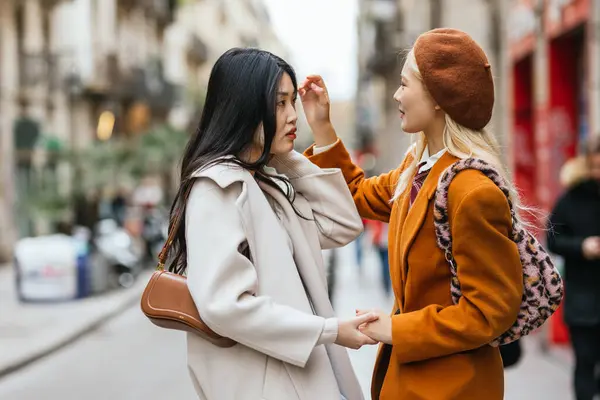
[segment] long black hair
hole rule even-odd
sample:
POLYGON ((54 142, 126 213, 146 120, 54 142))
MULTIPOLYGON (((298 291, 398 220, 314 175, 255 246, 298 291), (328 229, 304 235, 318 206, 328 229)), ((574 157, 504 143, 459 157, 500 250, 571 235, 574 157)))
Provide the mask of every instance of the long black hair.
POLYGON ((205 104, 197 130, 190 139, 185 149, 181 167, 180 186, 172 205, 169 232, 176 228, 170 250, 174 255, 169 266, 171 272, 184 273, 187 267, 185 233, 185 194, 193 184, 193 173, 218 163, 223 156, 234 156, 226 160, 254 172, 255 179, 264 182, 285 194, 291 204, 294 200, 294 193, 287 178, 268 174, 262 169, 269 162, 271 146, 277 130, 276 108, 277 94, 280 82, 285 73, 289 74, 294 87, 294 99, 297 94, 297 80, 293 68, 281 58, 266 51, 256 49, 234 48, 224 53, 213 66, 209 80, 205 104), (255 161, 249 162, 242 156, 250 150, 261 124, 264 131, 264 146, 261 156, 255 161), (275 183, 274 178, 284 182, 285 191, 275 183), (180 218, 179 226, 174 226, 176 218, 180 218))

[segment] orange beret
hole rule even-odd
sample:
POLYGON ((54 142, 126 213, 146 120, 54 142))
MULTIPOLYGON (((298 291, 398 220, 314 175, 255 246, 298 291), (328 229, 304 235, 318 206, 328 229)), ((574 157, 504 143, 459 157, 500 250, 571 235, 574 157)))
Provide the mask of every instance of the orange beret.
POLYGON ((494 102, 494 87, 490 64, 482 48, 467 34, 459 30, 447 28, 439 28, 424 33, 418 37, 413 49, 417 65, 422 76, 424 84, 437 104, 456 122, 470 129, 479 130, 484 128, 490 121, 494 102))

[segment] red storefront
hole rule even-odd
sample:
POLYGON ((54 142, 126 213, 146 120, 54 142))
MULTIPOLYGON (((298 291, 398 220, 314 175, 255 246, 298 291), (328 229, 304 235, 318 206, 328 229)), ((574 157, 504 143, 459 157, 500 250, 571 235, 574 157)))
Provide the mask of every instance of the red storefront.
MULTIPOLYGON (((586 86, 587 66, 586 49, 588 26, 588 16, 590 12, 590 0, 547 0, 540 16, 534 10, 534 2, 530 0, 513 1, 510 21, 517 24, 516 33, 511 36, 510 46, 512 69, 512 115, 511 160, 516 182, 520 189, 526 203, 550 212, 562 189, 559 182, 559 173, 562 166, 567 160, 575 155, 580 138, 587 135, 587 115, 586 86), (543 41, 536 40, 535 21, 543 21, 543 41), (535 46, 545 46, 541 50, 535 46)), ((552 318, 551 341, 560 343, 568 341, 566 330, 559 313, 558 318, 552 318)))

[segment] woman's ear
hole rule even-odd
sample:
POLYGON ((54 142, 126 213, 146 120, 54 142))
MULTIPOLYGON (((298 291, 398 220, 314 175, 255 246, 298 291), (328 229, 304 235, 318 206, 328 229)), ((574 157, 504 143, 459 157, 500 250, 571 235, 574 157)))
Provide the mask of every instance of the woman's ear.
POLYGON ((437 111, 441 110, 441 107, 440 106, 436 104, 434 107, 435 110, 437 111))

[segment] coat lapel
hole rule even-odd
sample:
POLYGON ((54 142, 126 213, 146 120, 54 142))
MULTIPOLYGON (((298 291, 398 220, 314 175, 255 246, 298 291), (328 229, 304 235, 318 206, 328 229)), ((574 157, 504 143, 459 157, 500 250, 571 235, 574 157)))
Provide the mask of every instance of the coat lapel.
MULTIPOLYGON (((408 253, 415 239, 423 224, 429 208, 429 202, 435 193, 440 176, 446 169, 458 159, 446 152, 433 166, 423 185, 410 209, 408 209, 410 198, 409 194, 403 197, 402 211, 408 210, 403 225, 400 242, 401 274, 403 285, 406 283, 408 270, 408 253)), ((404 306, 404 299, 402 299, 401 306, 404 306)))
MULTIPOLYGON (((318 315, 325 317, 331 317, 335 315, 328 296, 327 289, 327 280, 324 269, 322 266, 322 257, 319 250, 316 255, 307 239, 300 218, 296 215, 291 205, 282 193, 270 186, 259 182, 261 189, 275 200, 283 211, 283 221, 294 247, 294 259, 300 276, 307 292, 310 297, 318 315)), ((294 204, 301 214, 307 216, 312 214, 309 204, 300 196, 297 196, 294 204)))
MULTIPOLYGON (((294 259, 300 276, 317 315, 327 318, 335 317, 335 312, 329 299, 327 288, 327 279, 323 265, 322 255, 318 241, 311 243, 310 241, 312 226, 315 222, 301 220, 296 214, 284 195, 275 189, 263 183, 258 183, 263 191, 273 197, 280 206, 284 213, 284 222, 294 247, 294 259)), ((343 347, 334 344, 325 346, 327 352, 340 389, 348 400, 357 400, 362 399, 361 389, 355 377, 348 353, 343 347)), ((304 197, 296 196, 294 205, 302 215, 313 215, 310 205, 304 197)))
POLYGON ((255 237, 253 217, 253 213, 250 205, 248 199, 253 188, 251 186, 256 184, 250 180, 244 180, 242 183, 242 192, 236 202, 242 225, 246 234, 246 239, 250 249, 251 257, 257 250, 257 246, 254 239, 255 237))
POLYGON ((403 277, 402 270, 403 266, 402 253, 398 251, 401 241, 404 225, 403 221, 405 221, 407 216, 409 205, 409 187, 404 192, 397 201, 397 213, 394 219, 390 221, 390 232, 394 231, 395 235, 390 240, 389 245, 394 247, 394 253, 390 255, 390 276, 393 289, 399 304, 403 304, 403 293, 404 289, 403 284, 403 277))

